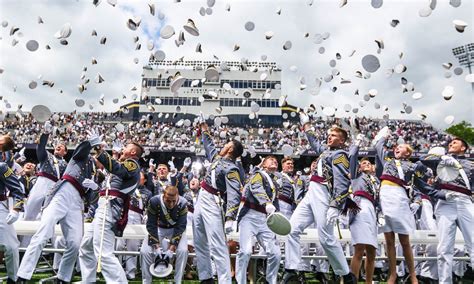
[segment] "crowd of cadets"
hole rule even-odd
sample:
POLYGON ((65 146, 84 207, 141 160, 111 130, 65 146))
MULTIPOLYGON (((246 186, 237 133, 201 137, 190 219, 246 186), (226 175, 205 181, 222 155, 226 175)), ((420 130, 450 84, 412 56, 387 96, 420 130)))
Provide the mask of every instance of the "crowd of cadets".
POLYGON ((259 251, 266 256, 266 282, 271 283, 305 282, 305 276, 312 271, 321 282, 328 281, 330 265, 335 275, 346 283, 355 283, 364 274, 366 283, 372 283, 375 271, 387 271, 388 283, 395 283, 398 277, 407 274, 411 282, 451 283, 471 268, 474 261, 473 240, 474 206, 472 202, 473 163, 463 157, 469 145, 458 137, 451 140, 446 152, 433 151, 415 163, 409 161, 413 150, 408 144, 397 145, 394 149, 386 149, 385 143, 389 133, 375 142, 376 154, 375 163, 366 158, 358 159, 361 136, 349 138, 345 129, 335 127, 329 128, 327 141, 318 141, 307 115, 301 114, 301 126, 312 149, 319 156, 311 165, 311 173, 307 176, 295 170, 292 158, 284 157, 279 164, 276 157, 268 155, 246 173, 240 160, 244 147, 238 140, 231 140, 219 150, 215 147, 208 125, 203 122, 198 125, 207 160, 201 168, 199 162, 186 158, 181 169, 176 169, 173 161, 156 165, 152 158, 147 170, 139 168, 139 160, 144 152, 141 145, 133 142, 123 146, 115 143, 110 156, 100 135, 92 130, 76 148, 68 163, 64 158, 68 150, 64 144, 55 145, 52 154, 45 149, 53 126, 46 121, 36 149, 38 165, 28 162, 22 149, 13 155, 14 141, 8 135, 0 137, 1 160, 0 165, 0 241, 9 283, 22 282, 31 279, 43 249, 49 240, 58 248, 64 248, 64 253, 53 256, 58 282, 70 282, 75 270, 80 270, 83 283, 96 283, 98 270, 108 283, 124 283, 137 277, 137 264, 140 260, 142 281, 149 284, 153 281, 149 269, 158 253, 174 260, 174 279, 177 283, 193 277, 189 268, 194 262, 201 283, 231 283, 233 278, 239 283, 247 283, 247 269, 251 256, 259 251), (292 228, 285 243, 280 243, 275 234, 265 225, 267 216, 279 211, 290 220, 292 228), (409 236, 415 229, 438 230, 439 245, 411 246, 409 236), (145 224, 149 235, 143 241, 120 239, 127 224, 145 224), (18 219, 30 221, 39 220, 40 225, 34 236, 17 236, 12 224, 18 219), (335 234, 335 228, 349 228, 352 239, 352 258, 349 265, 343 249, 335 234), (318 244, 302 244, 299 237, 308 226, 317 229, 319 240, 318 244), (436 169, 441 164, 456 168, 459 174, 453 181, 437 175, 436 169), (374 261, 380 253, 377 235, 384 232, 387 261, 374 261), (114 250, 140 251, 140 256, 114 256, 114 250), (420 253, 429 256, 437 256, 437 260, 414 262, 414 256, 420 253), (457 227, 463 235, 465 246, 456 246, 454 240, 457 227), (453 261, 453 256, 469 255, 471 266, 461 261, 453 261), (328 260, 311 260, 301 255, 326 255, 328 260), (227 235, 238 230, 240 243, 228 239, 227 235), (186 227, 193 226, 193 240, 187 240, 186 227), (62 237, 54 237, 55 224, 61 225, 62 237), (20 263, 19 247, 27 247, 20 263), (404 255, 404 262, 397 264, 396 255, 404 255), (365 267, 361 273, 362 256, 366 256, 365 267), (236 261, 231 261, 230 253, 237 253, 236 261), (196 258, 188 257, 188 252, 196 252, 196 258), (91 224, 84 233, 83 222, 91 224), (395 243, 397 233, 400 245, 395 243), (285 270, 279 272, 282 262, 285 270), (284 246, 284 262, 281 252, 284 246))

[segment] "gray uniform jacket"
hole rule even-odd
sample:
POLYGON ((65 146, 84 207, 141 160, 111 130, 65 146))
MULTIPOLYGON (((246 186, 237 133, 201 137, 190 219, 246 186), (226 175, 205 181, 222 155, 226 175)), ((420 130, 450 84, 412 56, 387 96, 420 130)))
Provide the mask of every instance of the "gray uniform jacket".
POLYGON ((265 207, 267 203, 272 203, 279 211, 278 196, 279 189, 278 182, 278 176, 271 174, 267 174, 273 181, 273 188, 265 175, 260 172, 264 170, 258 170, 250 179, 244 188, 243 196, 244 196, 243 200, 244 202, 243 206, 239 213, 238 220, 240 221, 243 216, 251 209, 255 210, 262 213, 266 214, 266 210, 265 207))
POLYGON ((408 160, 399 160, 392 158, 388 158, 388 151, 384 150, 384 146, 386 139, 382 138, 375 144, 376 154, 376 167, 377 175, 381 181, 386 180, 395 183, 400 186, 405 188, 410 199, 414 202, 421 202, 421 192, 413 186, 413 179, 415 178, 414 174, 416 170, 417 165, 408 160), (398 170, 397 163, 399 163, 402 171, 404 176, 401 176, 398 170))
POLYGON ((320 141, 316 138, 313 131, 310 130, 305 133, 312 150, 318 155, 318 167, 321 165, 322 171, 322 176, 318 176, 318 169, 314 172, 311 174, 313 175, 312 180, 316 177, 319 182, 327 185, 331 197, 329 206, 338 208, 342 210, 349 204, 345 204, 348 200, 350 183, 349 172, 349 161, 347 152, 342 149, 330 149, 325 146, 321 145, 320 141))
POLYGON ((147 215, 148 217, 146 226, 149 236, 149 245, 159 244, 158 228, 173 229, 173 235, 169 243, 173 245, 178 245, 183 233, 185 233, 187 224, 187 202, 184 197, 180 196, 176 205, 172 209, 168 209, 162 201, 163 194, 161 195, 151 197, 147 209, 147 215))
POLYGON ((48 141, 49 135, 44 133, 40 136, 39 143, 37 145, 36 150, 37 158, 39 162, 38 171, 38 176, 44 176, 54 181, 58 181, 63 174, 67 166, 67 162, 63 158, 55 156, 46 150, 46 145, 48 141))
POLYGON ((5 200, 7 199, 7 189, 9 192, 9 196, 13 197, 13 209, 19 210, 19 211, 23 209, 24 202, 25 196, 22 191, 22 189, 18 179, 13 172, 13 170, 4 162, 0 162, 0 199, 5 200))
POLYGON ((359 172, 359 164, 358 157, 359 147, 355 145, 351 145, 349 153, 350 159, 350 164, 351 186, 352 192, 354 196, 354 200, 359 204, 358 200, 363 197, 369 199, 374 205, 379 210, 379 192, 380 182, 378 178, 373 175, 362 172, 359 172))
POLYGON ((212 187, 216 194, 218 194, 223 200, 223 204, 225 211, 225 220, 236 220, 238 209, 240 204, 241 194, 240 190, 242 186, 239 169, 235 162, 236 161, 219 156, 211 137, 207 131, 201 134, 208 160, 211 161, 211 165, 210 169, 206 175, 203 183, 203 187, 212 187), (213 188, 212 175, 213 170, 215 173, 215 180, 216 188, 213 188))
POLYGON ((292 206, 295 205, 295 199, 296 183, 291 174, 277 173, 275 174, 279 181, 278 183, 279 187, 278 198, 279 199, 287 203, 292 206))
POLYGON ((84 141, 77 146, 73 154, 71 159, 68 164, 61 179, 52 187, 47 196, 44 203, 43 208, 46 208, 49 204, 51 200, 58 190, 67 182, 73 185, 80 194, 83 198, 86 192, 82 185, 82 183, 86 178, 90 179, 92 177, 94 169, 94 162, 90 155, 90 152, 92 148, 89 141, 84 141))

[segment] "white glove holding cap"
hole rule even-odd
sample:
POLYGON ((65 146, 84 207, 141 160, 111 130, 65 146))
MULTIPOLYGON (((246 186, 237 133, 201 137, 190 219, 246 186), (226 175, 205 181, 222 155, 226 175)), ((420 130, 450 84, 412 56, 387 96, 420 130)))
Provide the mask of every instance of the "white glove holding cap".
POLYGON ((225 234, 231 234, 229 233, 233 232, 234 228, 233 229, 234 225, 234 221, 233 220, 229 220, 225 222, 225 224, 224 228, 225 234))
POLYGON ((334 207, 329 207, 329 208, 326 215, 327 222, 327 225, 334 225, 336 221, 339 216, 339 209, 334 207))
POLYGON ((267 203, 265 207, 266 213, 269 215, 273 214, 276 210, 275 206, 271 203, 267 203))

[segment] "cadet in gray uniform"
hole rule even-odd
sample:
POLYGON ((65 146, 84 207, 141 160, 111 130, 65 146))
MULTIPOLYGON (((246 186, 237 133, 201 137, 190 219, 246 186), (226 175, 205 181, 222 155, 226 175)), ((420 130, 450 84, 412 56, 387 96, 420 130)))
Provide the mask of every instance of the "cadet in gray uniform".
POLYGON ((30 279, 35 269, 42 250, 48 239, 53 235, 55 225, 59 223, 64 236, 66 240, 66 248, 61 261, 57 275, 59 280, 69 282, 71 278, 83 233, 83 218, 82 214, 83 206, 83 198, 85 194, 84 184, 91 180, 93 169, 93 161, 89 154, 92 148, 90 141, 84 141, 77 146, 70 161, 67 166, 62 178, 55 184, 46 197, 43 213, 38 230, 34 234, 22 260, 19 270, 18 275, 23 280, 30 279))
POLYGON ((164 189, 163 194, 152 197, 147 208, 147 221, 146 225, 149 236, 145 239, 140 252, 143 283, 152 283, 152 276, 149 271, 149 267, 154 261, 154 254, 160 249, 171 259, 174 253, 176 253, 176 259, 174 269, 174 279, 175 283, 181 283, 183 276, 188 254, 186 233, 187 221, 187 202, 185 198, 179 195, 177 188, 173 186, 168 186, 164 189), (169 240, 169 248, 159 247, 165 238, 169 240))
POLYGON ((285 215, 290 220, 295 204, 296 183, 292 176, 294 169, 294 163, 292 159, 288 157, 284 157, 281 162, 282 166, 282 172, 277 174, 281 182, 281 186, 279 187, 278 198, 279 208, 281 213, 285 215))
POLYGON ((351 270, 355 275, 358 280, 362 259, 365 253, 367 257, 365 262, 366 282, 371 284, 373 277, 375 264, 376 250, 378 246, 377 235, 378 235, 377 218, 377 214, 380 210, 379 201, 379 191, 380 181, 377 179, 372 171, 372 165, 370 161, 365 158, 359 161, 358 156, 360 140, 351 146, 349 154, 350 158, 350 164, 351 186, 354 200, 362 210, 355 215, 351 215, 349 219, 349 228, 351 232, 352 244, 354 247, 354 254, 351 263, 351 270))
POLYGON ((280 247, 275 234, 270 230, 266 224, 267 214, 271 214, 275 212, 279 206, 277 197, 279 190, 275 173, 278 169, 278 160, 273 156, 266 156, 263 162, 263 170, 258 170, 245 187, 243 195, 244 202, 239 214, 238 226, 240 235, 239 240, 240 248, 237 255, 236 266, 236 279, 239 284, 247 283, 247 268, 252 252, 253 244, 252 244, 254 236, 266 253, 267 259, 266 279, 267 283, 277 283, 277 279, 281 255, 280 247))
MULTIPOLYGON (((44 130, 39 139, 39 143, 37 144, 36 151, 37 158, 39 162, 37 174, 38 177, 34 185, 29 194, 28 199, 25 205, 24 220, 29 221, 40 220, 40 212, 46 196, 48 192, 62 176, 67 165, 67 163, 63 158, 67 153, 67 147, 63 144, 59 144, 55 146, 53 155, 45 149, 46 148, 52 127, 48 120, 44 126, 44 130)), ((21 247, 26 247, 30 244, 31 236, 23 236, 21 242, 21 247)))
POLYGON ((22 210, 25 197, 23 193, 19 182, 12 169, 4 162, 0 162, 0 242, 0 246, 4 252, 4 259, 8 278, 7 283, 16 283, 17 279, 17 274, 19 263, 19 243, 16 232, 12 224, 18 219, 20 210, 22 210), (11 199, 7 198, 7 189, 9 192, 11 199))
POLYGON ((96 159, 103 165, 105 170, 110 173, 106 185, 106 189, 99 192, 100 195, 98 208, 95 214, 93 224, 93 245, 98 267, 100 266, 102 274, 106 282, 115 283, 126 283, 127 279, 123 268, 114 253, 115 241, 115 236, 121 237, 127 223, 128 212, 130 203, 130 197, 134 192, 138 185, 140 178, 140 169, 138 161, 143 152, 143 148, 138 144, 132 142, 126 145, 123 149, 118 162, 114 159, 104 150, 104 146, 96 134, 94 143, 97 152, 96 159))
MULTIPOLYGON (((145 210, 149 201, 153 194, 144 186, 145 180, 145 176, 142 171, 140 174, 140 182, 138 188, 134 192, 130 200, 130 206, 128 214, 128 224, 143 224, 144 220, 145 210)), ((128 281, 135 279, 135 274, 137 267, 137 256, 124 256, 119 258, 122 262, 125 258, 125 270, 128 281)), ((141 242, 140 240, 125 239, 118 239, 116 245, 116 250, 121 251, 125 249, 125 247, 127 251, 138 251, 140 246, 141 242)))
POLYGON ((231 283, 231 273, 229 253, 226 241, 225 233, 232 232, 234 224, 240 203, 241 195, 240 190, 242 186, 240 178, 239 170, 235 163, 235 159, 241 156, 243 150, 243 146, 239 141, 233 140, 229 142, 218 153, 215 147, 208 130, 207 124, 203 123, 200 127, 202 134, 202 138, 207 157, 211 162, 210 170, 201 184, 201 189, 195 205, 193 234, 196 253, 199 278, 203 283, 213 283, 213 278, 211 263, 211 255, 217 265, 218 283, 231 283))
MULTIPOLYGON (((456 169, 458 173, 454 180, 438 173, 435 180, 434 189, 446 197, 439 200, 435 208, 435 212, 438 228, 439 243, 437 248, 438 256, 438 273, 440 283, 452 283, 453 259, 456 231, 458 227, 463 235, 467 252, 471 260, 471 267, 474 267, 474 232, 472 224, 474 224, 474 205, 472 201, 472 197, 474 185, 474 166, 473 162, 466 159, 465 154, 468 149, 468 144, 463 140, 459 138, 455 138, 449 143, 448 150, 448 155, 436 158, 422 158, 421 162, 433 169, 437 169, 439 164, 456 169)), ((415 179, 417 186, 425 190, 430 187, 418 179, 415 179)))
POLYGON ((409 235, 415 231, 415 221, 414 214, 420 208, 421 200, 421 195, 413 200, 416 189, 412 187, 412 183, 416 166, 408 160, 413 152, 412 148, 406 144, 397 145, 394 151, 394 158, 387 158, 388 151, 383 148, 387 137, 383 137, 375 144, 376 152, 376 167, 377 175, 381 181, 380 194, 380 200, 382 212, 386 222, 382 228, 385 237, 389 267, 389 283, 396 281, 396 263, 395 234, 398 234, 399 239, 410 275, 410 282, 417 283, 412 249, 410 244, 409 235))
POLYGON ((288 237, 285 247, 285 274, 281 282, 285 283, 295 276, 301 258, 300 235, 311 224, 316 223, 321 245, 325 251, 336 275, 343 276, 345 283, 355 283, 356 279, 350 271, 341 246, 334 235, 334 225, 340 213, 345 214, 349 211, 358 209, 357 205, 349 198, 349 166, 348 155, 342 148, 347 138, 347 132, 340 128, 331 128, 328 135, 327 147, 321 145, 310 128, 309 117, 301 113, 300 119, 306 133, 307 138, 313 150, 319 155, 317 168, 312 177, 307 193, 294 212, 291 218, 292 229, 288 237))

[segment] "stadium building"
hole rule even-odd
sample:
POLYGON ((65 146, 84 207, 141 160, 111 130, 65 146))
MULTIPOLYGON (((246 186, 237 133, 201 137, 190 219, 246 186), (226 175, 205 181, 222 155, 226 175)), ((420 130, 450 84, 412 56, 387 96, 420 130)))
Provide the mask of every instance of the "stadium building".
POLYGON ((199 115, 201 112, 207 116, 226 116, 231 124, 244 125, 252 125, 258 122, 265 125, 281 125, 283 119, 296 117, 295 113, 296 109, 286 104, 281 89, 281 70, 275 62, 249 62, 225 61, 155 61, 151 60, 148 65, 143 67, 141 87, 141 94, 139 104, 133 103, 123 106, 127 108, 132 117, 139 117, 150 114, 156 118, 180 119, 184 117, 193 117, 199 115), (171 86, 175 78, 179 75, 185 79, 177 91, 173 92, 171 86), (210 78, 209 74, 214 72, 215 76, 210 78))

